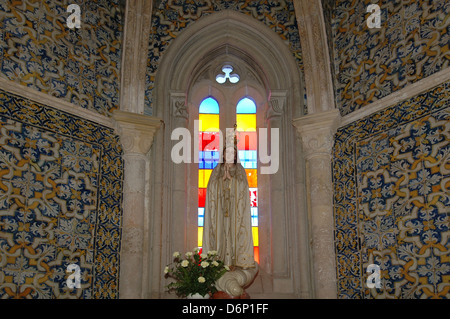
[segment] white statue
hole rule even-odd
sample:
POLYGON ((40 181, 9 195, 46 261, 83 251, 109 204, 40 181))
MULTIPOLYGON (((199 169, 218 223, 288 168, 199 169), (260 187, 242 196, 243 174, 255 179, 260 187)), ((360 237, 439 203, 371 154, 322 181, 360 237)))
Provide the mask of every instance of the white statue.
POLYGON ((257 272, 258 268, 254 258, 249 191, 248 181, 245 170, 241 164, 237 162, 237 149, 229 145, 224 150, 224 161, 216 166, 211 175, 207 188, 205 207, 203 242, 203 251, 217 251, 221 259, 232 270, 215 283, 219 291, 224 291, 235 298, 243 293, 243 287, 251 283, 257 272))

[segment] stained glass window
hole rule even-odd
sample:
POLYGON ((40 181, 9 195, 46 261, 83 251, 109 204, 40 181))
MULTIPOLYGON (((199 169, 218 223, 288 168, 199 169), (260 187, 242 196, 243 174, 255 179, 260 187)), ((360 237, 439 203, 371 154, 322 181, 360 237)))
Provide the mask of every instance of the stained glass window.
POLYGON ((239 101, 236 107, 236 125, 237 123, 238 153, 239 159, 246 172, 249 185, 249 192, 251 207, 251 216, 252 230, 254 249, 254 255, 255 261, 259 263, 259 244, 258 221, 258 199, 257 176, 257 146, 256 123, 256 104, 252 99, 245 97, 239 101))
MULTIPOLYGON (((256 104, 251 98, 245 97, 239 101, 236 107, 236 112, 237 136, 238 142, 237 146, 239 159, 246 172, 249 185, 249 192, 251 207, 251 220, 255 261, 259 263, 259 244, 258 201, 257 168, 257 145, 256 122, 256 104)), ((198 246, 202 248, 206 191, 207 185, 212 171, 218 164, 220 155, 219 148, 220 143, 219 136, 219 104, 214 98, 208 97, 203 100, 199 107, 199 119, 201 122, 199 126, 199 160, 198 183, 198 246)))
POLYGON ((207 97, 209 98, 205 98, 201 103, 199 109, 199 113, 204 114, 219 114, 219 105, 217 101, 213 98, 211 97, 207 97))
POLYGON ((236 109, 236 113, 239 114, 255 114, 256 112, 256 105, 254 101, 252 99, 248 98, 242 98, 238 103, 236 109))
POLYGON ((212 97, 206 97, 201 103, 199 107, 199 120, 201 121, 199 127, 199 159, 198 182, 198 247, 202 247, 203 232, 206 191, 209 179, 213 169, 216 167, 219 160, 220 153, 219 152, 219 103, 212 97))

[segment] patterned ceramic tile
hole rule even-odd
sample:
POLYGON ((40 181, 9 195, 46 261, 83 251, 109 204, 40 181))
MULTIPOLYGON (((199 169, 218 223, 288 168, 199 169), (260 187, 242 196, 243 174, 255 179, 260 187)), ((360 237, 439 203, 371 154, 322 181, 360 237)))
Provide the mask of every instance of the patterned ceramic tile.
POLYGON ((123 164, 121 147, 113 130, 4 92, 0 91, 0 280, 0 298, 118 298, 118 288, 123 164), (67 265, 76 263, 81 269, 81 288, 70 289, 65 282, 68 278, 67 265))
POLYGON ((328 25, 328 33, 333 35, 329 44, 332 49, 331 55, 334 60, 333 70, 337 104, 340 109, 342 115, 346 115, 396 91, 408 85, 448 67, 450 58, 450 2, 433 0, 383 1, 376 2, 369 0, 354 1, 338 0, 322 0, 328 25), (381 9, 381 29, 368 29, 366 21, 370 14, 366 12, 367 6, 372 3, 379 4, 381 9))
POLYGON ((450 260, 449 255, 450 213, 450 176, 449 172, 450 150, 450 81, 427 92, 344 127, 338 131, 334 151, 333 167, 338 288, 339 298, 450 298, 450 260), (381 270, 381 288, 368 289, 366 285, 367 275, 366 270, 369 264, 378 264, 381 270))
POLYGON ((67 6, 73 2, 68 0, 50 1, 23 0, 15 1, 8 1, 2 4, 0 36, 2 40, 0 46, 0 75, 6 78, 81 106, 106 115, 111 111, 118 108, 119 96, 122 25, 121 0, 107 1, 76 1, 81 11, 81 29, 69 29, 65 23, 70 14, 66 12, 67 6))
POLYGON ((177 0, 162 0, 154 10, 152 21, 152 31, 150 37, 148 62, 147 65, 147 85, 145 105, 145 113, 151 115, 152 113, 152 92, 159 62, 165 50, 173 39, 186 27, 193 22, 205 16, 214 12, 226 9, 236 10, 253 17, 268 26, 282 38, 290 48, 299 65, 300 69, 303 70, 300 42, 298 29, 292 0, 274 1, 222 1, 214 0, 210 1, 194 0, 183 1, 177 0))

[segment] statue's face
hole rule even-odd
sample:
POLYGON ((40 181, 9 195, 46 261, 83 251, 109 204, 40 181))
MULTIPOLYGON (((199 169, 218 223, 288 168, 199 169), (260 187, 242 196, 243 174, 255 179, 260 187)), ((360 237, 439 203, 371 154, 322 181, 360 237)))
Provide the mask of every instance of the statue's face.
POLYGON ((232 147, 227 147, 225 150, 225 162, 228 163, 234 163, 237 157, 237 155, 234 148, 232 147))

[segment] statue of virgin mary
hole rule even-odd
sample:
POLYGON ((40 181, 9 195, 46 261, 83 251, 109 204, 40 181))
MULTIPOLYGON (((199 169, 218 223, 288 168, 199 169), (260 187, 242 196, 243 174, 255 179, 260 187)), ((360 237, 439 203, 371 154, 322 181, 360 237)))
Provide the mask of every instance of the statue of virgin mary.
POLYGON ((251 221, 249 189, 248 182, 245 170, 241 164, 237 162, 237 149, 232 146, 227 146, 224 150, 224 160, 215 167, 211 175, 208 183, 205 204, 205 208, 203 242, 203 252, 216 251, 225 264, 229 266, 233 269, 237 267, 244 269, 255 267, 251 221))

